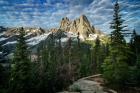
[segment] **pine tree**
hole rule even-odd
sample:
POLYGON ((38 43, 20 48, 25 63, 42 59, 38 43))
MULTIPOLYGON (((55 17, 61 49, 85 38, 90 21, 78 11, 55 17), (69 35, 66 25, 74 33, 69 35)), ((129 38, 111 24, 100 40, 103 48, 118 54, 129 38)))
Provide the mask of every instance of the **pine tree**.
POLYGON ((38 64, 36 72, 37 73, 35 77, 39 77, 37 79, 37 81, 35 81, 37 90, 36 93, 44 92, 45 93, 47 90, 47 78, 46 80, 47 76, 46 74, 47 64, 46 62, 45 59, 46 61, 45 56, 47 56, 46 53, 46 49, 44 45, 44 42, 42 42, 39 47, 38 50, 38 64))
POLYGON ((115 47, 119 47, 121 45, 119 44, 124 44, 125 42, 125 38, 124 40, 123 34, 126 30, 123 29, 127 26, 123 26, 124 19, 123 21, 120 14, 120 7, 118 1, 119 0, 117 0, 114 6, 114 10, 113 21, 112 20, 110 28, 114 30, 111 32, 111 41, 112 45, 117 46, 115 47))
POLYGON ((138 86, 140 86, 140 53, 137 57, 136 64, 136 69, 137 71, 133 73, 131 73, 135 75, 134 73, 136 73, 136 77, 137 85, 138 86))
POLYGON ((131 34, 130 46, 132 53, 132 54, 130 58, 132 65, 130 66, 134 66, 132 68, 134 69, 131 69, 131 78, 134 79, 129 82, 133 82, 137 84, 137 86, 140 86, 140 47, 139 46, 140 44, 139 39, 140 41, 140 37, 136 32, 134 28, 132 35, 131 34))
MULTIPOLYGON (((2 59, 3 55, 2 46, 0 44, 0 63, 1 63, 3 58, 2 59)), ((2 64, 0 64, 0 65, 1 65, 2 64)))
POLYGON ((55 38, 53 32, 51 36, 51 42, 50 40, 51 43, 48 47, 47 49, 48 53, 48 66, 47 71, 48 85, 48 90, 49 88, 48 92, 51 93, 55 93, 56 91, 56 85, 55 87, 56 81, 56 71, 58 62, 57 64, 57 62, 55 50, 56 46, 55 48, 55 38))
POLYGON ((95 74, 95 68, 96 70, 95 66, 94 62, 95 64, 94 59, 94 49, 93 42, 88 42, 86 43, 84 42, 80 44, 81 46, 80 45, 80 50, 79 55, 80 53, 79 57, 80 61, 80 64, 79 69, 80 67, 79 71, 80 77, 84 77, 95 74))
POLYGON ((70 37, 69 39, 68 42, 68 59, 69 69, 68 67, 69 71, 69 76, 71 73, 71 68, 72 70, 71 65, 72 67, 71 58, 71 54, 72 44, 71 46, 72 42, 70 37))
POLYGON ((101 53, 100 55, 101 51, 101 47, 99 37, 97 37, 95 43, 95 45, 94 50, 95 48, 94 52, 95 56, 94 54, 95 57, 94 60, 95 58, 94 62, 95 66, 94 66, 96 69, 96 73, 99 72, 100 66, 101 53))
POLYGON ((44 42, 42 45, 42 49, 40 50, 40 54, 41 58, 40 56, 39 69, 39 81, 38 90, 39 92, 50 93, 55 93, 56 91, 56 85, 55 87, 56 81, 56 75, 57 63, 56 59, 55 46, 54 34, 52 34, 54 33, 50 34, 50 36, 47 46, 44 42))
POLYGON ((77 36, 77 42, 78 40, 77 44, 78 42, 78 46, 80 49, 80 40, 79 36, 80 38, 80 33, 78 31, 77 36))
POLYGON ((10 88, 9 92, 12 93, 30 93, 31 89, 30 83, 31 85, 30 79, 31 81, 30 74, 31 66, 30 61, 28 57, 28 49, 25 39, 25 32, 23 28, 20 28, 19 30, 19 34, 17 42, 16 49, 14 55, 12 66, 11 71, 10 84, 10 88))
POLYGON ((132 35, 131 34, 130 44, 130 48, 132 53, 130 55, 132 56, 128 59, 132 60, 130 62, 132 63, 129 65, 133 65, 131 66, 136 65, 137 53, 137 48, 135 47, 137 47, 136 43, 137 39, 136 41, 137 35, 137 34, 135 30, 134 28, 132 35))
POLYGON ((128 66, 127 62, 128 56, 128 52, 127 54, 128 49, 126 45, 125 40, 123 34, 123 32, 126 30, 123 30, 125 26, 123 26, 123 20, 121 20, 121 15, 119 14, 120 10, 119 4, 117 0, 114 6, 114 10, 113 21, 111 24, 111 29, 113 29, 112 33, 111 34, 111 45, 110 52, 108 56, 108 58, 107 56, 103 65, 102 64, 103 68, 103 75, 107 81, 108 83, 112 84, 112 86, 114 85, 116 87, 120 87, 120 86, 125 84, 128 77, 128 66))
POLYGON ((58 48, 56 48, 57 54, 57 56, 60 56, 58 57, 57 58, 59 65, 63 64, 64 60, 64 53, 62 52, 64 52, 61 40, 62 34, 62 33, 61 31, 59 38, 58 36, 59 41, 58 44, 58 48))
POLYGON ((133 60, 137 62, 135 63, 138 63, 140 52, 140 46, 139 48, 140 41, 139 43, 140 38, 139 40, 140 36, 135 32, 137 31, 133 30, 133 33, 131 37, 132 37, 131 42, 132 50, 135 56, 134 58, 137 60, 133 60))
POLYGON ((88 52, 89 54, 85 53, 82 55, 80 66, 80 77, 85 77, 91 75, 93 71, 91 61, 90 59, 90 52, 88 52))
POLYGON ((8 78, 4 76, 7 76, 5 74, 5 70, 3 66, 2 66, 0 62, 0 83, 1 81, 0 86, 0 93, 2 88, 3 90, 4 87, 5 81, 6 83, 5 78, 8 78))
POLYGON ((3 65, 9 61, 5 58, 3 51, 4 53, 3 48, 0 44, 0 93, 6 93, 7 92, 7 88, 9 81, 8 83, 9 77, 9 66, 5 66, 3 65))

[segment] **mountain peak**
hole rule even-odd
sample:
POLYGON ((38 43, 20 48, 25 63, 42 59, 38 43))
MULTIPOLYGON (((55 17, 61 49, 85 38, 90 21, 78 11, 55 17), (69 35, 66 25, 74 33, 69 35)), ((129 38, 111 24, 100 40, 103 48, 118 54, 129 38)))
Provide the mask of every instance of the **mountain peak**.
POLYGON ((97 30, 96 32, 94 26, 91 25, 87 17, 85 16, 87 15, 81 15, 80 17, 74 20, 73 21, 69 20, 70 19, 66 17, 62 18, 61 25, 60 23, 60 28, 58 29, 62 29, 60 30, 68 32, 73 32, 77 34, 79 31, 80 35, 81 35, 85 38, 89 36, 89 34, 95 34, 93 33, 97 34, 98 32, 97 30))
POLYGON ((88 19, 85 15, 81 15, 79 19, 80 21, 80 25, 85 26, 83 27, 87 26, 85 27, 90 27, 91 29, 91 27, 90 23, 88 19))
POLYGON ((62 20, 66 20, 69 21, 69 18, 68 17, 64 17, 63 19, 62 17, 62 20))
POLYGON ((63 18, 62 19, 60 24, 60 28, 64 30, 65 31, 67 31, 67 28, 66 28, 70 23, 70 22, 69 18, 65 17, 63 18))
POLYGON ((81 15, 80 18, 80 20, 88 20, 86 16, 87 15, 81 15))

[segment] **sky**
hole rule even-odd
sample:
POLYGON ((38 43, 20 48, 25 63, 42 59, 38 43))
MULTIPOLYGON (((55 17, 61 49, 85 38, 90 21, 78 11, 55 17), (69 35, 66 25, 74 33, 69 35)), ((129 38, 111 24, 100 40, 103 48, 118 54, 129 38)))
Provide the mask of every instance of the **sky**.
MULTIPOLYGON (((77 18, 81 15, 83 14, 87 16, 87 17, 91 23, 93 25, 105 33, 109 33, 111 31, 109 22, 110 23, 112 21, 113 9, 113 4, 116 2, 113 0, 0 0, 0 24, 1 26, 10 27, 22 27, 20 26, 29 27, 38 27, 47 28, 47 29, 59 27, 61 19, 64 17, 68 17, 69 19, 73 20, 77 18)), ((135 28, 137 32, 140 33, 140 0, 119 0, 120 5, 121 9, 122 18, 125 20, 124 24, 128 26, 127 29, 131 31, 135 28)))

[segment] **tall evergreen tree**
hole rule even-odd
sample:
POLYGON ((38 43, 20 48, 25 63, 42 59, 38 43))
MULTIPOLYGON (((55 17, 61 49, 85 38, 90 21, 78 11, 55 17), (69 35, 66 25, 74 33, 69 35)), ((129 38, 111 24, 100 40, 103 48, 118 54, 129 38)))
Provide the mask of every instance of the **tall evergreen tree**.
POLYGON ((8 61, 5 57, 4 52, 3 54, 4 50, 3 52, 3 48, 0 44, 0 93, 6 93, 7 91, 8 82, 9 78, 9 66, 5 66, 6 62, 8 62, 8 61))
POLYGON ((135 75, 134 73, 136 73, 136 76, 137 86, 139 86, 140 88, 140 53, 137 57, 136 64, 136 71, 137 72, 131 73, 135 75))
POLYGON ((39 79, 38 92, 51 93, 55 93, 56 91, 56 85, 55 87, 56 81, 56 75, 57 63, 56 59, 55 46, 54 34, 52 34, 54 33, 50 34, 48 43, 47 46, 44 42, 42 45, 42 49, 40 51, 40 55, 39 70, 39 79))
POLYGON ((77 44, 78 42, 78 46, 80 49, 80 40, 79 36, 80 38, 80 33, 78 31, 77 36, 77 42, 78 40, 77 44))
POLYGON ((131 34, 130 44, 130 48, 132 53, 131 54, 130 61, 131 59, 131 65, 136 65, 137 55, 137 45, 136 40, 137 42, 136 38, 137 40, 137 34, 134 28, 132 35, 131 34))
POLYGON ((28 49, 25 39, 25 32, 23 28, 23 27, 19 29, 19 35, 17 41, 16 49, 14 55, 13 61, 11 69, 10 85, 10 89, 9 92, 12 93, 29 93, 31 92, 31 88, 30 83, 31 85, 30 78, 31 80, 30 76, 30 72, 31 68, 30 69, 31 64, 30 66, 30 61, 28 57, 28 49))
POLYGON ((140 35, 137 34, 135 30, 136 29, 134 29, 132 34, 130 42, 130 46, 132 53, 131 57, 130 57, 132 65, 133 65, 133 69, 131 70, 132 74, 131 72, 131 78, 132 78, 134 79, 130 81, 133 82, 137 84, 137 86, 140 86, 140 45, 139 47, 140 43, 139 40, 140 42, 140 35))
POLYGON ((110 52, 103 65, 103 75, 107 81, 109 83, 115 86, 116 87, 120 87, 120 86, 125 84, 127 79, 128 73, 128 63, 127 65, 128 53, 127 55, 128 48, 127 48, 123 34, 123 32, 126 30, 123 30, 125 26, 123 26, 123 20, 121 19, 121 15, 118 13, 120 13, 120 9, 119 5, 118 0, 117 0, 114 6, 114 11, 113 20, 111 24, 111 29, 113 29, 112 33, 111 34, 111 45, 110 52))
POLYGON ((140 41, 140 35, 137 34, 135 30, 133 30, 133 33, 131 37, 132 37, 131 40, 130 44, 131 42, 131 48, 134 53, 135 57, 133 57, 137 60, 139 57, 140 53, 140 49, 139 44, 140 44, 139 39, 140 41))
POLYGON ((69 71, 69 76, 71 73, 71 68, 72 70, 71 65, 72 67, 71 58, 71 54, 72 44, 71 46, 72 42, 70 37, 69 39, 68 42, 68 59, 69 69, 68 67, 69 71))
POLYGON ((94 52, 95 56, 94 54, 95 57, 94 60, 95 58, 94 62, 95 66, 94 66, 96 69, 96 73, 99 72, 100 65, 100 61, 101 57, 100 59, 101 55, 100 52, 101 54, 101 46, 100 42, 99 37, 97 37, 95 43, 95 45, 94 50, 95 48, 94 52))
POLYGON ((121 44, 125 43, 125 38, 124 40, 123 34, 126 30, 123 29, 127 26, 123 26, 124 19, 123 21, 120 14, 120 7, 118 1, 119 0, 117 0, 114 6, 114 10, 113 21, 112 20, 110 28, 114 30, 111 32, 111 42, 115 47, 116 45, 119 46, 121 44))
POLYGON ((64 53, 62 52, 64 52, 61 40, 62 34, 62 32, 61 32, 58 38, 59 39, 58 46, 56 49, 57 53, 57 57, 59 54, 59 58, 58 56, 57 59, 59 63, 59 65, 63 64, 64 60, 64 53))

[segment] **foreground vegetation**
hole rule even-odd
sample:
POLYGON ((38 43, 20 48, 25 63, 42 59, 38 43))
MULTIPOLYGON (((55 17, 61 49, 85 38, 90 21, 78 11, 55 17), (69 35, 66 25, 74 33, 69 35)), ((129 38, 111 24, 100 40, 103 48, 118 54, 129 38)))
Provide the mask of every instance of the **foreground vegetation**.
POLYGON ((107 85, 113 88, 117 89, 121 88, 125 86, 130 87, 139 87, 140 85, 140 45, 140 36, 137 35, 135 31, 133 31, 130 42, 126 44, 124 37, 127 33, 124 29, 123 22, 119 13, 119 5, 120 4, 116 3, 114 9, 114 18, 111 24, 111 27, 113 30, 110 37, 110 42, 106 43, 102 43, 98 37, 95 42, 87 41, 81 42, 79 38, 79 32, 78 34, 76 42, 72 41, 70 37, 65 47, 61 44, 61 35, 57 38, 59 39, 58 43, 53 33, 51 34, 50 39, 47 43, 47 45, 45 41, 41 43, 38 48, 37 56, 37 60, 31 60, 31 55, 26 44, 25 39, 25 33, 23 28, 19 29, 20 34, 17 41, 18 41, 15 52, 14 51, 14 56, 12 60, 10 60, 10 69, 6 69, 0 66, 0 93, 55 93, 59 91, 65 90, 71 83, 82 77, 91 75, 101 73, 105 79, 107 85))

